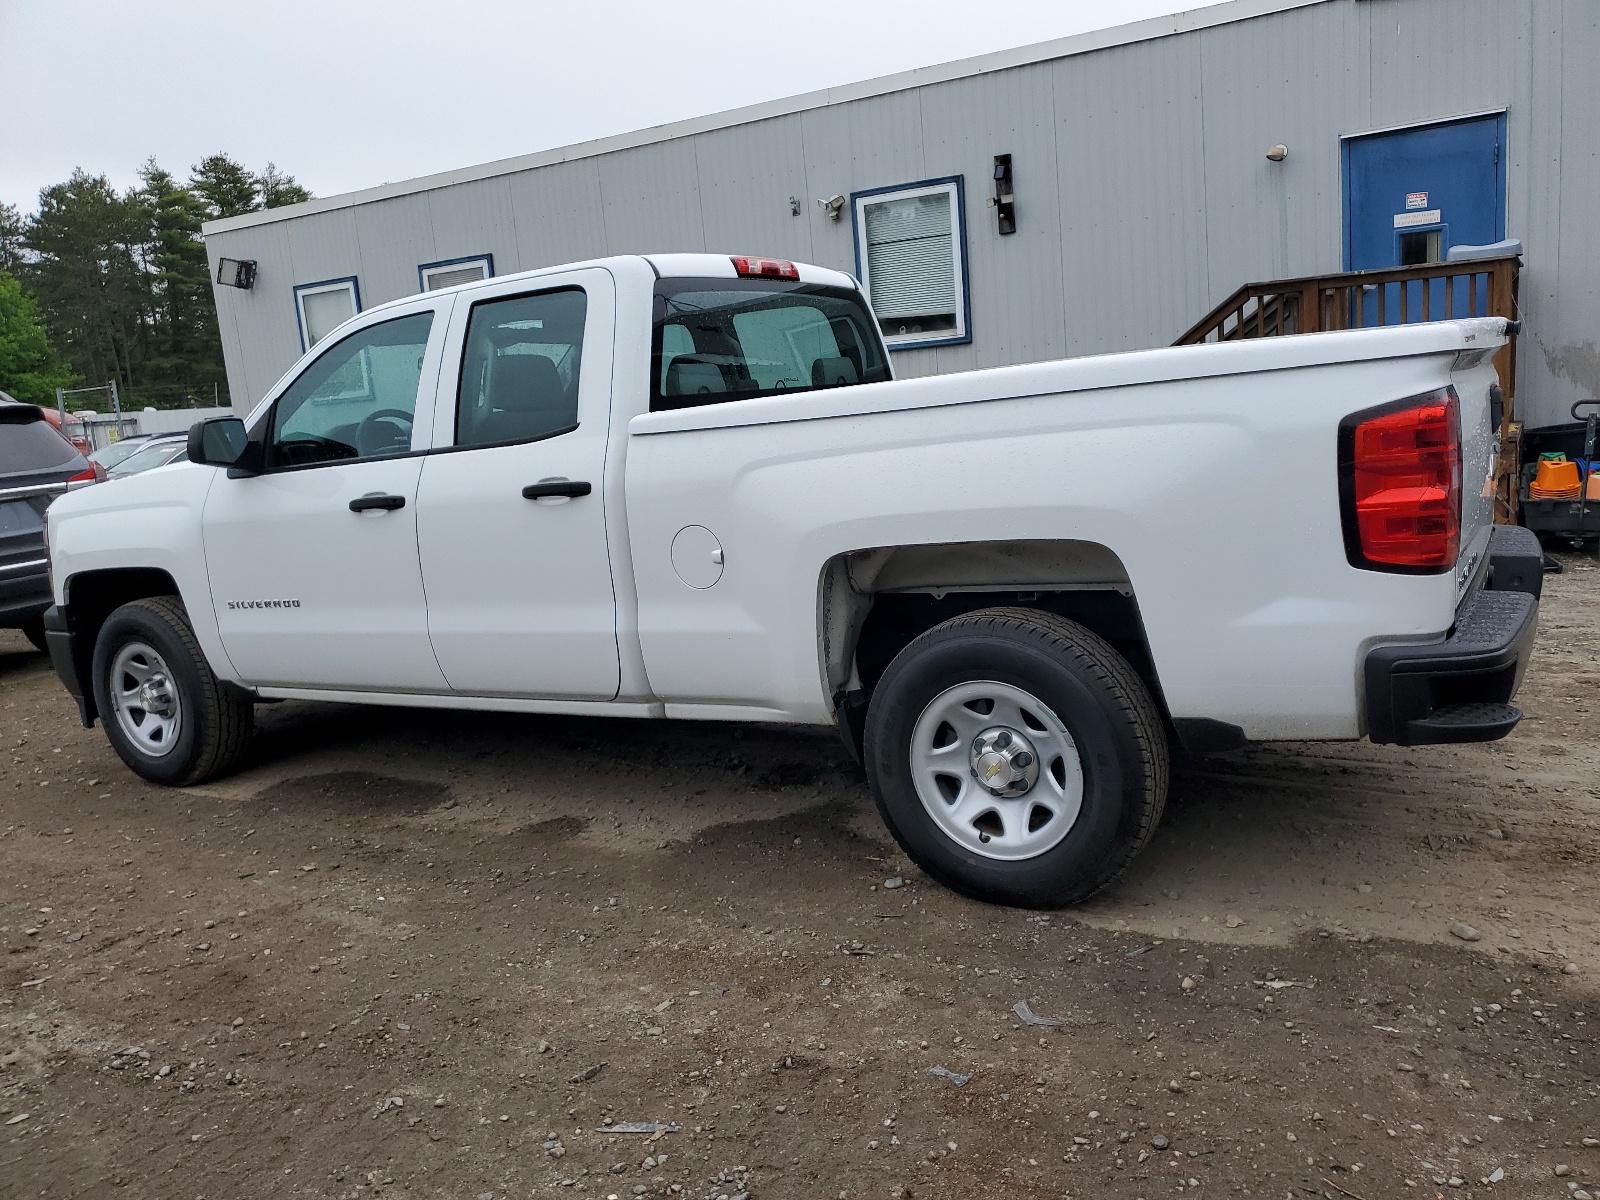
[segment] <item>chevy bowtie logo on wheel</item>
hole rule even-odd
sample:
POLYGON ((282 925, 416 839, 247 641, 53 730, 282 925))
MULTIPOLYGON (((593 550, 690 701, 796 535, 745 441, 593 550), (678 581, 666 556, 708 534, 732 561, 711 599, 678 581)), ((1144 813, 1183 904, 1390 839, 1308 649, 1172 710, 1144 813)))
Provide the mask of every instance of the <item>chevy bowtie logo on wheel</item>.
POLYGON ((231 610, 254 609, 289 608, 300 608, 301 602, 297 599, 284 599, 280 600, 260 600, 230 601, 226 606, 231 610))

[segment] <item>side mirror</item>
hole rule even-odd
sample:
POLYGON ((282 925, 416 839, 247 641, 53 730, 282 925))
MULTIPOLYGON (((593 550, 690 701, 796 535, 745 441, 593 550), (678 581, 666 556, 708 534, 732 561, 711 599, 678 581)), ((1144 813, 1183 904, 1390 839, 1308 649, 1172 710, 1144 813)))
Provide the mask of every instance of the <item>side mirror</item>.
POLYGON ((198 422, 190 428, 188 439, 188 453, 191 462, 222 467, 234 467, 240 464, 248 446, 248 434, 243 421, 236 418, 215 418, 198 422))

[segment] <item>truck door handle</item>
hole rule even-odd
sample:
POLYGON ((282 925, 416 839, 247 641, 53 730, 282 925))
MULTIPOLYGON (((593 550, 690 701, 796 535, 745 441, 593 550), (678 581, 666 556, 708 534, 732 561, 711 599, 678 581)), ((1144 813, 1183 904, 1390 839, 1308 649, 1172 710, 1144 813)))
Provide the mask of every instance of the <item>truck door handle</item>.
POLYGON ((564 497, 575 498, 592 494, 592 484, 585 481, 569 481, 563 480, 538 483, 524 486, 521 493, 524 498, 537 499, 548 497, 564 497))
POLYGON ((374 494, 359 497, 349 502, 349 509, 353 512, 362 512, 370 510, 378 510, 391 511, 403 508, 405 504, 405 497, 396 495, 374 494))

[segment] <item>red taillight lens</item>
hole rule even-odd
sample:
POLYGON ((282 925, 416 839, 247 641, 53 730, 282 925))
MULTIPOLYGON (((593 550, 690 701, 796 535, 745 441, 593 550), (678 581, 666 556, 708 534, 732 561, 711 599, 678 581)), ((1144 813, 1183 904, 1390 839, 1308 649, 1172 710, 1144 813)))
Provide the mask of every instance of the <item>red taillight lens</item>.
POLYGON ((799 277, 798 269, 792 261, 766 258, 735 256, 730 259, 738 275, 742 277, 771 278, 797 281, 799 277))
POLYGON ((1451 387, 1391 409, 1356 415, 1344 422, 1341 461, 1345 533, 1348 554, 1354 565, 1419 570, 1447 569, 1455 564, 1460 542, 1462 469, 1459 400, 1451 387))
POLYGON ((79 487, 104 481, 109 477, 106 469, 100 464, 91 460, 88 469, 69 477, 68 482, 69 487, 79 487))

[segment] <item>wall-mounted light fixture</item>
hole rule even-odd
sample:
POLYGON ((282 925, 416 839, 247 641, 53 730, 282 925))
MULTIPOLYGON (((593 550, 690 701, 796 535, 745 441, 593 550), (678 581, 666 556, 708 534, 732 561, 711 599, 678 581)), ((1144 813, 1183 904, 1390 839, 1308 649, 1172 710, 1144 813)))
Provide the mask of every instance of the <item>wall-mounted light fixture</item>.
POLYGON ((994 157, 993 177, 996 195, 988 200, 988 205, 996 210, 998 234, 1003 235, 1015 234, 1016 230, 1012 160, 1011 154, 1001 154, 994 157))
POLYGON ((1281 162, 1285 160, 1289 154, 1289 150, 1287 146, 1281 143, 1271 146, 1267 152, 1266 156, 1269 161, 1276 162, 1281 162))
POLYGON ((829 220, 836 222, 841 219, 842 210, 846 203, 846 197, 837 194, 829 198, 816 200, 817 205, 822 209, 829 220))
POLYGON ((257 264, 255 260, 236 260, 222 257, 218 263, 216 282, 220 285, 248 290, 254 286, 257 264))

